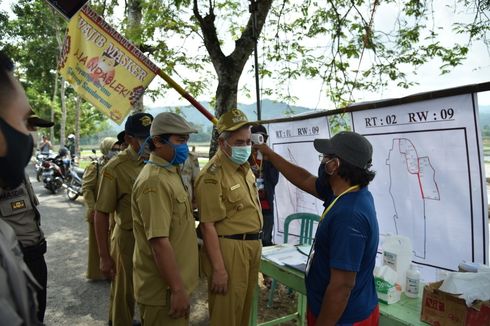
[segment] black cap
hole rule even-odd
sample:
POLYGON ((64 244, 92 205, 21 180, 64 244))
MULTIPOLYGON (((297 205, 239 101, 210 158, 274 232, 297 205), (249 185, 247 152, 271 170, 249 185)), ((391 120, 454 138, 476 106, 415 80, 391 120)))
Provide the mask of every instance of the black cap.
POLYGON ((153 115, 146 113, 135 113, 127 118, 125 125, 125 133, 131 136, 142 138, 147 138, 150 134, 150 130, 151 124, 153 120, 153 115))
POLYGON ((368 140, 363 136, 357 133, 348 131, 342 131, 335 135, 329 139, 314 139, 314 148, 319 152, 328 155, 334 155, 358 168, 365 169, 369 168, 372 161, 372 153, 373 151, 372 146, 368 140))
POLYGON ((118 142, 116 143, 121 144, 125 142, 124 136, 125 138, 125 132, 124 130, 122 131, 119 133, 118 132, 117 138, 118 142))
POLYGON ((256 125, 252 125, 251 129, 251 133, 260 133, 264 135, 267 135, 267 131, 265 127, 262 125, 258 124, 256 125))
POLYGON ((40 118, 39 116, 35 114, 35 113, 31 108, 31 110, 27 119, 29 125, 33 127, 36 127, 49 128, 53 126, 54 126, 54 122, 44 119, 40 118))

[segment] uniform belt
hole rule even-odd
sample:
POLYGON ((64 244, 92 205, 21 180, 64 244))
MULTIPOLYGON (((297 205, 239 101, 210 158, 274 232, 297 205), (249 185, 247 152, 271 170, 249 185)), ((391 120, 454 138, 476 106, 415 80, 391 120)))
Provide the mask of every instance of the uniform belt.
POLYGON ((218 235, 218 237, 223 238, 238 240, 261 240, 262 238, 262 232, 258 232, 260 233, 245 233, 241 234, 225 235, 218 235))
POLYGON ((29 260, 30 258, 37 257, 41 256, 45 254, 47 249, 47 244, 45 239, 44 239, 39 242, 41 243, 32 246, 24 247, 21 244, 21 249, 23 253, 25 259, 29 260))

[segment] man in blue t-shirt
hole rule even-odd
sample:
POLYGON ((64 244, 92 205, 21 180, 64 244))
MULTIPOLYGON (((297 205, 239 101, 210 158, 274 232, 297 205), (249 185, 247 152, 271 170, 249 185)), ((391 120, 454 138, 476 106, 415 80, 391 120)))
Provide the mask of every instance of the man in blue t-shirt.
POLYGON ((274 152, 266 145, 253 146, 261 151, 278 170, 292 183, 301 189, 323 200, 325 208, 322 218, 318 226, 313 247, 309 257, 306 275, 306 283, 308 306, 308 325, 353 325, 360 326, 377 325, 379 321, 379 310, 373 274, 379 238, 379 232, 373 198, 367 187, 376 174, 370 170, 372 158, 372 146, 366 138, 354 132, 341 132, 329 139, 315 139, 314 144, 315 149, 322 154, 318 178, 304 169, 289 162, 274 152))

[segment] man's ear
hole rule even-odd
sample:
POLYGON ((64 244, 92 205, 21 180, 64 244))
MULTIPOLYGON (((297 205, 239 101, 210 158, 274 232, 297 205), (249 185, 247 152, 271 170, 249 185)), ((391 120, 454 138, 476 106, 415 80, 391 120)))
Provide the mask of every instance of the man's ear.
POLYGON ((155 136, 151 138, 151 140, 153 143, 155 147, 156 148, 160 148, 165 145, 165 144, 161 142, 159 137, 157 136, 155 136))

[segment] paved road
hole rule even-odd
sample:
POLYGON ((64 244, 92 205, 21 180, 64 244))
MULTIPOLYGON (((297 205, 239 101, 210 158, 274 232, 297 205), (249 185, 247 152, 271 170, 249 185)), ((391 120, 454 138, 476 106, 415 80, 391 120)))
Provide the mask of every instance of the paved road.
MULTIPOLYGON (((106 325, 108 306, 109 283, 104 281, 94 282, 88 281, 85 277, 87 254, 87 224, 84 217, 85 208, 83 198, 71 203, 66 196, 65 191, 61 191, 57 194, 53 195, 43 188, 43 184, 35 180, 33 170, 31 176, 31 181, 40 202, 39 209, 41 213, 42 225, 48 244, 46 259, 48 267, 48 293, 45 323, 49 326, 100 325, 106 325)), ((207 305, 204 282, 201 282, 193 301, 191 320, 191 325, 207 325, 207 305)))

